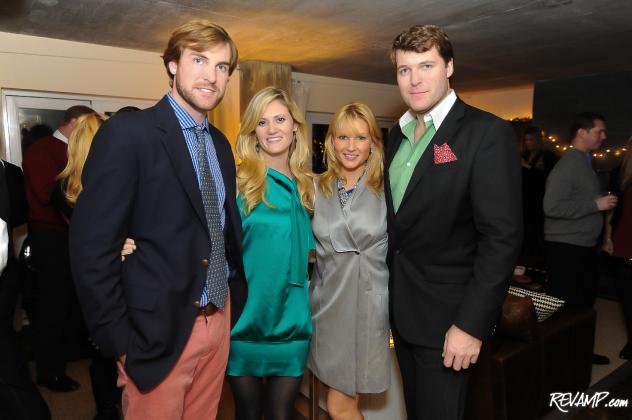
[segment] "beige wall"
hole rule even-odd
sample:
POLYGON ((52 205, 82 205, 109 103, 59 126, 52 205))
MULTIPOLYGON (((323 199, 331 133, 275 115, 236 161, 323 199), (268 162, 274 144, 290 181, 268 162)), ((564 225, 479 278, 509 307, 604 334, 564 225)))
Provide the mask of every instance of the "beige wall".
MULTIPOLYGON (((365 102, 372 108, 377 116, 397 119, 405 110, 397 86, 393 85, 363 82, 320 76, 294 72, 292 76, 294 80, 299 81, 308 88, 307 111, 332 113, 340 106, 348 102, 357 100, 365 102)), ((532 117, 533 85, 507 89, 465 92, 457 92, 466 103, 497 115, 505 119, 532 117)))
MULTIPOLYGON (((5 88, 158 100, 169 88, 160 53, 156 53, 0 32, 0 87, 5 88)), ((344 103, 359 100, 367 103, 379 117, 398 118, 405 110, 396 85, 363 82, 292 72, 292 78, 306 86, 307 97, 306 106, 307 111, 332 113, 344 103)), ((466 102, 507 119, 532 116, 533 86, 526 86, 513 89, 458 93, 466 102)), ((238 80, 238 74, 234 73, 233 79, 238 80)), ((227 100, 233 97, 229 91, 227 100)), ((232 127, 231 134, 236 130, 232 127)))
POLYGON ((143 99, 159 99, 169 88, 167 78, 160 55, 156 53, 30 36, 0 32, 0 88, 20 89, 143 99))
POLYGON ((338 108, 346 103, 354 101, 361 101, 369 105, 377 117, 398 118, 405 110, 401 100, 397 86, 393 85, 364 82, 306 74, 294 72, 291 78, 302 83, 307 89, 307 112, 316 112, 333 113, 338 108))
POLYGON ((504 119, 510 120, 516 118, 532 118, 533 96, 533 85, 514 88, 471 92, 459 92, 460 99, 473 106, 488 111, 504 119))

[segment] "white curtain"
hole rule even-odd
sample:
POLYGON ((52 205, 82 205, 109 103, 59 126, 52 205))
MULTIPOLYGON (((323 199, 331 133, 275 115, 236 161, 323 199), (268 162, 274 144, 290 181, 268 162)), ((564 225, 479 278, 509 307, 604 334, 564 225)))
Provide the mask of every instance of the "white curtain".
POLYGON ((298 80, 292 79, 292 97, 295 102, 304 115, 306 114, 309 95, 309 87, 304 83, 298 80))

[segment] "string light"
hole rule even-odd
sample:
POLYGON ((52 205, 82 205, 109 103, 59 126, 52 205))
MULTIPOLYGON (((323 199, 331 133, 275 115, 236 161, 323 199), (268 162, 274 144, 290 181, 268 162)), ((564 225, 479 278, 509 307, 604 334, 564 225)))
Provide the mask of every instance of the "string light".
MULTIPOLYGON (((628 147, 618 147, 616 148, 608 148, 604 150, 597 150, 593 151, 592 156, 597 159, 602 159, 611 157, 620 158, 624 153, 628 152, 628 147)), ((554 146, 557 151, 564 152, 569 149, 573 149, 575 147, 571 144, 569 145, 563 144, 558 142, 557 136, 554 134, 550 134, 550 135, 543 137, 551 143, 551 146, 554 146)))

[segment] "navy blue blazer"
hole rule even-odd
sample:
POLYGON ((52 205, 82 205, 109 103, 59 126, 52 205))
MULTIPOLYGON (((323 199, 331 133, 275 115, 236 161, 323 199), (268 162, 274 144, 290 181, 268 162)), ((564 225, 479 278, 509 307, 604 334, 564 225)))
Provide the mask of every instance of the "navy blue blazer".
MULTIPOLYGON (((70 228, 70 251, 72 271, 79 298, 91 336, 105 356, 127 355, 125 370, 141 391, 147 390, 158 384, 172 369, 189 338, 197 311, 195 304, 200 299, 205 279, 206 267, 203 262, 210 255, 210 240, 197 178, 178 119, 165 96, 156 106, 141 111, 117 115, 105 122, 94 138, 82 175, 83 190, 76 204, 70 228), (119 254, 126 237, 135 238, 137 250, 122 263, 119 254)), ((236 204, 235 163, 229 143, 220 131, 210 126, 226 190, 225 244, 230 269, 231 318, 233 325, 243 309, 247 293, 241 253, 241 222, 236 204)))
POLYGON ((390 270, 389 292, 391 324, 404 340, 416 345, 438 349, 443 347, 445 334, 452 324, 480 339, 488 337, 499 315, 520 249, 522 236, 521 165, 514 132, 506 121, 457 100, 438 129, 416 166, 397 213, 393 209, 388 169, 404 137, 398 124, 390 131, 385 154, 385 189, 389 242, 388 262, 390 270), (457 159, 447 163, 435 163, 435 148, 445 144, 452 150, 457 159))

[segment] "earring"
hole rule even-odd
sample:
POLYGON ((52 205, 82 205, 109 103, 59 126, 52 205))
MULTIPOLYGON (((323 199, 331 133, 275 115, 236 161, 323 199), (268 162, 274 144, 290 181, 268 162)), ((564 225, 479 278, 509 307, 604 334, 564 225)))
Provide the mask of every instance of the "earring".
POLYGON ((257 139, 255 146, 256 152, 259 153, 260 151, 260 144, 258 140, 257 139))
POLYGON ((373 150, 372 146, 369 151, 369 156, 372 154, 373 150))
POLYGON ((293 131, 293 142, 296 142, 296 131, 293 131))

